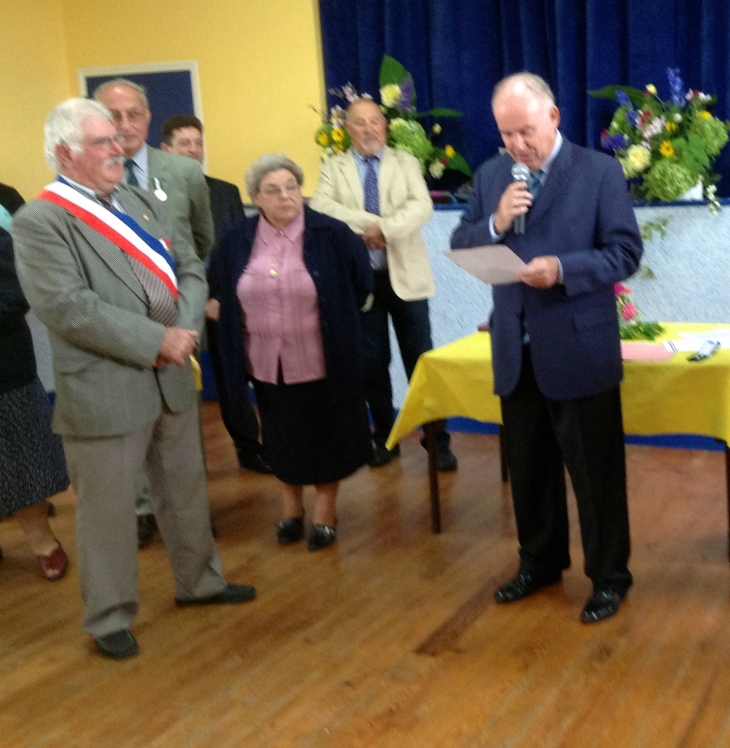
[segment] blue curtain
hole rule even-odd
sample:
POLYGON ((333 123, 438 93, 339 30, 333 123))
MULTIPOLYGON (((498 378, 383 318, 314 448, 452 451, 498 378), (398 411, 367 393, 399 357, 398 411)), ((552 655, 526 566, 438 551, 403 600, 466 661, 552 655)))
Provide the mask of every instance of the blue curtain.
MULTIPOLYGON (((562 112, 561 130, 575 143, 599 149, 599 134, 609 123, 616 104, 588 97, 587 92, 614 83, 642 88, 653 82, 662 96, 669 96, 666 67, 679 67, 686 86, 719 96, 714 113, 722 119, 730 117, 730 1, 722 0, 473 0, 319 0, 326 82, 329 89, 351 82, 358 91, 377 95, 379 66, 384 52, 396 58, 412 73, 417 90, 419 111, 435 106, 462 110, 464 118, 443 121, 445 139, 463 153, 473 168, 494 154, 501 142, 491 114, 490 100, 493 87, 503 76, 526 69, 542 76, 551 84, 562 112)), ((718 190, 723 197, 730 193, 730 150, 728 146, 714 167, 723 177, 718 190)))

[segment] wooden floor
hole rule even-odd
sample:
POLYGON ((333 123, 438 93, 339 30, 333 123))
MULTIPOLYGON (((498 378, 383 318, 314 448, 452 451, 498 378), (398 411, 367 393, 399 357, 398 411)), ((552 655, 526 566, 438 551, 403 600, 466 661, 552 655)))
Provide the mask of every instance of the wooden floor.
POLYGON ((139 585, 141 609, 134 631, 141 646, 141 656, 118 664, 99 657, 82 631, 74 545, 74 498, 71 492, 58 498, 55 528, 74 564, 67 578, 52 584, 41 580, 14 520, 0 522, 0 595, 0 746, 215 746, 458 747, 462 746, 593 747, 730 746, 730 592, 723 454, 629 447, 628 464, 635 584, 618 616, 602 624, 583 626, 578 619, 591 587, 584 575, 574 507, 572 513, 574 565, 559 586, 515 605, 495 606, 494 587, 516 569, 516 538, 508 488, 500 483, 496 437, 456 434, 452 444, 461 464, 456 474, 441 476, 444 534, 430 534, 425 453, 413 435, 403 443, 403 457, 381 470, 364 469, 343 484, 339 504, 340 539, 331 549, 311 554, 302 543, 282 548, 275 541, 278 501, 275 479, 240 471, 215 405, 205 404, 205 423, 212 510, 220 531, 219 546, 229 580, 256 584, 259 599, 243 606, 177 610, 164 548, 160 540, 140 553, 139 585))

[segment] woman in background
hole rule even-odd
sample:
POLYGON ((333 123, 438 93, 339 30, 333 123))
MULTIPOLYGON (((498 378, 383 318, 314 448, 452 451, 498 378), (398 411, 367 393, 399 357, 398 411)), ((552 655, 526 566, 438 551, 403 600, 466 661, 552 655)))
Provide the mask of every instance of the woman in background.
POLYGON ((253 382, 262 425, 263 446, 282 489, 282 519, 276 530, 280 543, 298 542, 304 535, 303 485, 315 484, 316 494, 312 528, 308 538, 309 551, 324 548, 336 540, 335 506, 339 483, 373 457, 363 383, 363 364, 360 350, 359 315, 374 286, 367 247, 345 224, 304 207, 302 193, 303 171, 283 155, 264 155, 255 162, 246 175, 247 190, 261 214, 235 224, 212 255, 209 276, 211 290, 210 315, 219 314, 219 346, 226 387, 232 402, 241 399, 249 377, 253 382))
POLYGON ((31 334, 25 318, 28 306, 16 277, 11 236, 5 229, 0 228, 0 517, 15 515, 37 560, 42 574, 48 580, 60 579, 65 573, 69 564, 66 553, 50 528, 46 498, 69 488, 69 482, 61 439, 51 431, 51 407, 42 384, 38 378, 31 334))

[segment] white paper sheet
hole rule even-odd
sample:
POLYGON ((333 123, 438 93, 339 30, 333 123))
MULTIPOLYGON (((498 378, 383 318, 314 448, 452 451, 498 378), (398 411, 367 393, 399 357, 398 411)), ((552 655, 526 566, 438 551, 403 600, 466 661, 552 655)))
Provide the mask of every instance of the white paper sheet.
POLYGON ((720 349, 726 350, 730 350, 730 331, 726 328, 717 328, 699 332, 678 332, 678 339, 668 340, 663 342, 664 346, 669 350, 681 352, 696 352, 708 340, 716 341, 720 342, 720 349))
POLYGON ((497 244, 447 252, 444 256, 453 261, 460 267, 484 283, 492 285, 498 285, 518 282, 516 271, 526 266, 524 262, 505 245, 497 244))

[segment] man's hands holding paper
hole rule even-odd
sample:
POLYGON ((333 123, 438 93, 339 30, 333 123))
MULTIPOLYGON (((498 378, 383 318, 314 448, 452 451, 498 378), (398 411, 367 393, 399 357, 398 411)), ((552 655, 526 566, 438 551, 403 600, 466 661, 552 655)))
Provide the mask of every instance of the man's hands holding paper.
POLYGON ((533 259, 523 268, 516 272, 516 278, 520 281, 528 285, 536 288, 545 289, 550 288, 558 283, 560 275, 560 264, 556 256, 541 256, 533 259))

